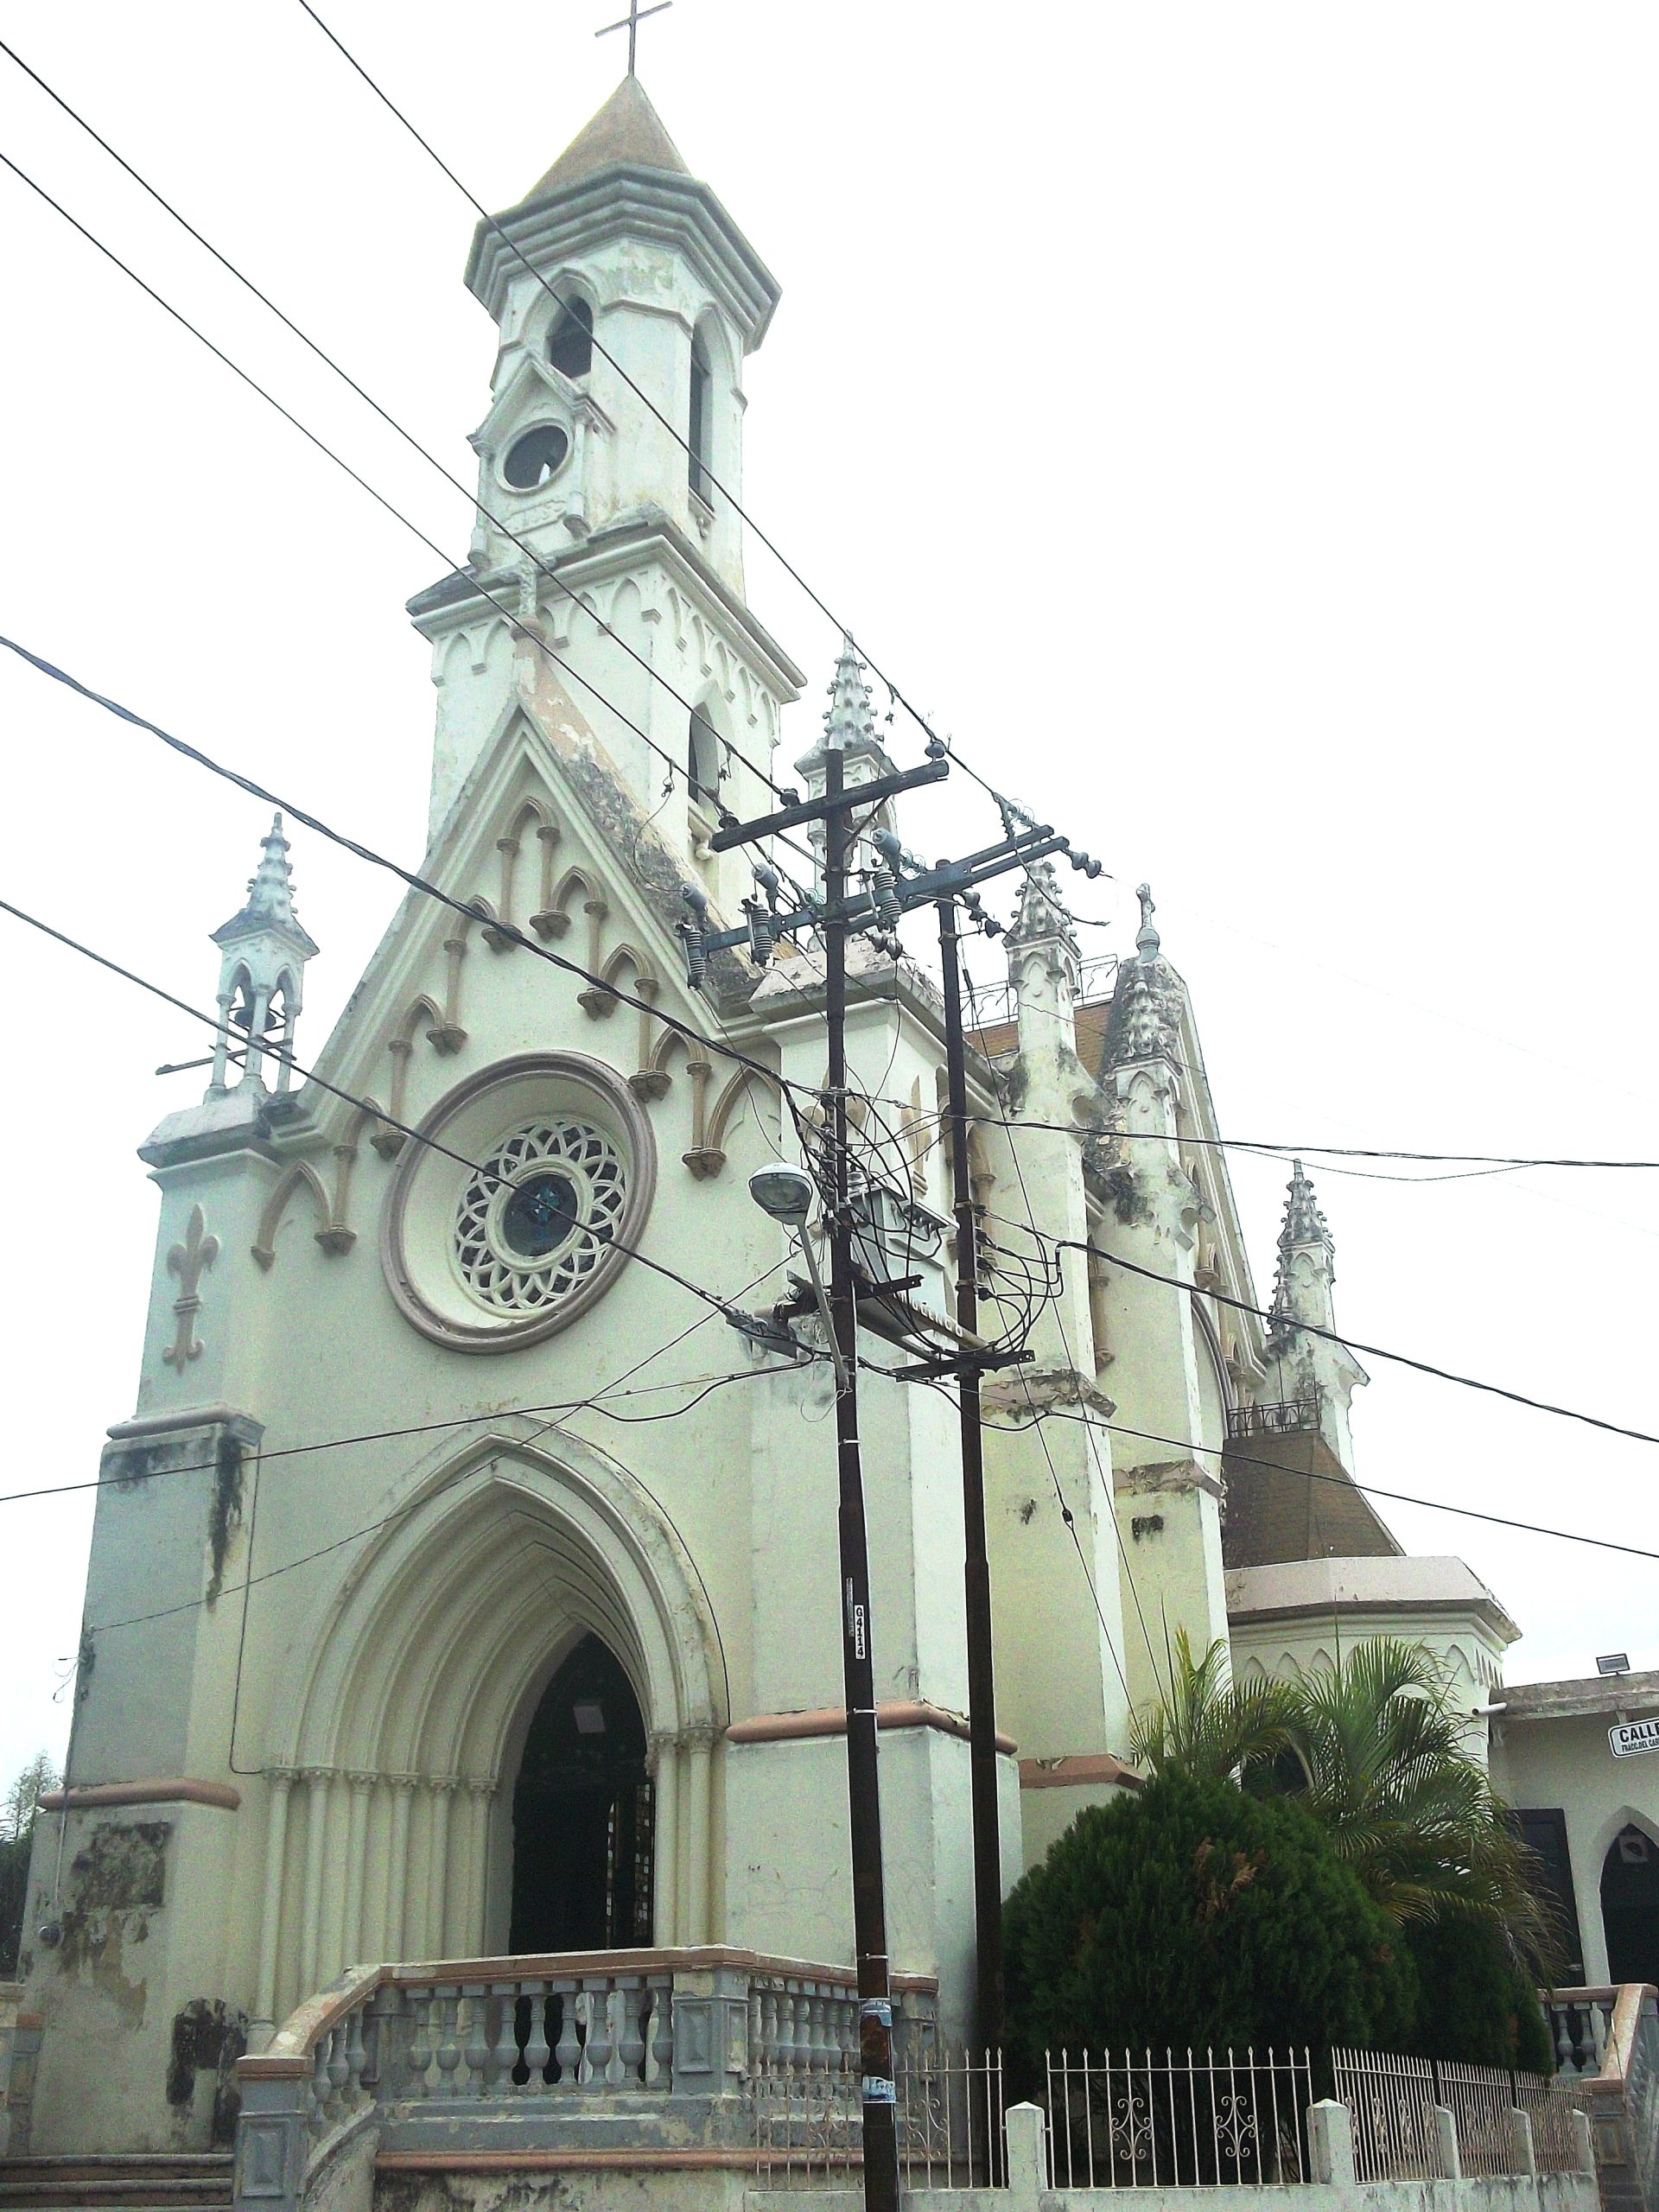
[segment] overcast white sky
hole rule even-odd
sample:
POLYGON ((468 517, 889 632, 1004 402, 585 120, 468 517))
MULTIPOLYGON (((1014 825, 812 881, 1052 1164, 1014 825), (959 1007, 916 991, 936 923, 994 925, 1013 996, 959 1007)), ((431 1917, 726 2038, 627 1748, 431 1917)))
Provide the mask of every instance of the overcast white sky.
MULTIPOLYGON (((1151 877, 1166 950, 1191 982, 1224 1128, 1249 1139, 1438 1149, 1659 1156, 1651 945, 1659 315, 1653 283, 1659 19, 1649 4, 1059 4, 1029 13, 890 0, 680 0, 641 32, 641 75, 691 166, 711 181, 785 288, 774 329, 748 372, 751 512, 963 752, 1101 855, 1117 881, 1090 887, 1091 950, 1124 948, 1133 885, 1151 877)), ((425 653, 401 609, 439 565, 11 177, 0 172, 0 629, 403 859, 420 858, 430 724, 425 653)), ((460 474, 487 396, 493 330, 461 283, 472 213, 290 1, 17 3, 3 36, 460 474)), ((133 1148, 201 1079, 149 1072, 201 1047, 189 1024, 0 918, 5 1010, 5 1491, 92 1478, 105 1427, 131 1412, 156 1199, 133 1148)), ((1338 1246, 1339 1319, 1357 1337, 1635 1426, 1659 1429, 1649 1337, 1659 1207, 1651 1175, 1538 1171, 1411 1185, 1316 1173, 1338 1246)), ((0 668, 0 890, 202 1005, 217 973, 207 933, 236 908, 263 811, 10 661, 0 668)), ((479 15, 422 0, 320 0, 329 21, 489 206, 511 205, 607 93, 621 65, 607 0, 479 15)), ((1659 1548, 1655 1451, 1371 1360, 1356 1421, 1361 1476, 1390 1488, 1659 1548)), ((0 56, 0 145, 462 556, 466 506, 314 366, 0 56)), ((1512 1679, 1585 1672, 1610 1648, 1659 1664, 1659 1564, 1385 1503, 1410 1548, 1464 1555, 1524 1625, 1512 1679)), ((0 1780, 40 1745, 61 1755, 91 1505, 79 1495, 0 1508, 0 1780)), ((302 917, 320 943, 301 1044, 315 1051, 391 910, 387 882, 302 832, 294 846, 302 917)), ((751 549, 751 599, 817 683, 836 637, 760 547, 751 549)), ((1233 1169, 1265 1292, 1285 1171, 1240 1158, 1233 1169)), ((969 786, 906 817, 925 850, 995 833, 969 786)), ((817 691, 792 717, 804 750, 817 691)))

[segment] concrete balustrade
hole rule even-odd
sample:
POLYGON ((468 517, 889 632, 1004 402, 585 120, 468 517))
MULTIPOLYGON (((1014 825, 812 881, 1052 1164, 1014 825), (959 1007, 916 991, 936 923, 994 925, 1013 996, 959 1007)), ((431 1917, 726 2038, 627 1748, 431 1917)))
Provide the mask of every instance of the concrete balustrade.
MULTIPOLYGON (((557 2157, 639 2155, 643 2163, 742 2171, 754 2163, 752 2082, 843 2080, 857 2063, 858 1999, 852 1970, 710 1947, 461 1961, 353 1970, 294 2012, 263 2052, 242 2058, 234 2188, 238 2212, 285 2212, 326 2197, 332 2208, 365 2206, 376 2169, 489 2169, 557 2157)), ((899 2050, 918 2054, 934 2038, 937 1986, 930 1977, 897 1977, 893 1997, 899 2050)))

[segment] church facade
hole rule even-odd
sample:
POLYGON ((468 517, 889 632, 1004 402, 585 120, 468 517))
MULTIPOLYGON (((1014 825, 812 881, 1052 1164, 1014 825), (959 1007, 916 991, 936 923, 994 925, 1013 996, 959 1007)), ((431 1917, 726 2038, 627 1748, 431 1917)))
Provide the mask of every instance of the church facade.
MULTIPOLYGON (((806 676, 746 604, 741 519, 744 365, 778 306, 778 284, 630 78, 520 204, 479 230, 466 280, 498 329, 470 561, 410 602, 437 693, 426 893, 411 889, 327 1041, 308 1040, 301 1015, 309 960, 280 817, 238 913, 216 932, 223 1038, 208 1092, 143 1146, 161 1212, 137 1408, 110 1430, 93 1539, 67 1782, 37 1829, 24 1964, 43 2030, 32 2122, 36 2152, 203 2147, 223 2119, 213 2075, 354 1962, 719 1944, 834 1964, 851 1955, 831 1370, 767 1326, 796 1256, 746 1190, 750 1171, 813 1141, 810 1101, 826 1080, 821 960, 809 943, 760 967, 724 953, 690 987, 687 912, 734 925, 758 895, 749 858, 711 846, 721 813, 764 813, 772 778, 813 786, 833 742, 854 779, 886 771, 861 669, 843 654, 824 731, 797 763, 779 751, 806 676)), ((1080 1808, 1125 1787, 1129 1711, 1154 1694, 1167 1636, 1231 1637, 1236 1665, 1276 1669, 1379 1626, 1427 1637, 1484 1709, 1514 1625, 1460 1561, 1408 1560, 1350 1480, 1355 1362, 1331 1341, 1333 1245, 1306 1176, 1292 1182, 1269 1323, 1260 1321, 1190 1000, 1145 901, 1135 953, 1096 988, 1046 864, 1021 885, 1001 1005, 979 1021, 970 1071, 973 1188, 1032 1356, 984 1386, 1005 1881, 1037 1859, 1080 1808)), ((973 1911, 957 1414, 940 1390, 870 1371, 861 1378, 890 1933, 897 1970, 936 1977, 947 2032, 970 2018, 973 1911)), ((942 1007, 927 976, 856 943, 848 1037, 865 1177, 891 1201, 912 1288, 874 1365, 950 1311, 942 1007)))

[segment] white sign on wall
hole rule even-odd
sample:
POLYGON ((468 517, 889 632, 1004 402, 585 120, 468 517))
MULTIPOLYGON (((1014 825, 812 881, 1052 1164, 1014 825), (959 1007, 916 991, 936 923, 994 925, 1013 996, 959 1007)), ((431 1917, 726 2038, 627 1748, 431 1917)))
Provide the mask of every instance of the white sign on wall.
POLYGON ((1609 1729, 1610 1744, 1614 1757, 1627 1757, 1649 1752, 1659 1752, 1659 1719, 1617 1723, 1609 1729))

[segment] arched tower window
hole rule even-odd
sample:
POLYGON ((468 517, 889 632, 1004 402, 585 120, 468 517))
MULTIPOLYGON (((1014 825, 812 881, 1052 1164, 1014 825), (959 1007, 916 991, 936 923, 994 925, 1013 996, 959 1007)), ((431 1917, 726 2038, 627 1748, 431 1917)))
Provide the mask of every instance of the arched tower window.
POLYGON ((690 716, 687 753, 687 782, 692 803, 713 813, 716 806, 718 795, 718 747, 715 734, 704 711, 694 709, 690 716))
POLYGON ((549 359, 552 366, 572 379, 586 377, 591 370, 593 356, 594 309, 580 295, 564 295, 555 312, 548 342, 549 359))
POLYGON ((692 492, 707 504, 712 505, 712 483, 709 473, 712 457, 713 378, 708 352, 700 332, 693 336, 691 353, 688 440, 689 448, 689 481, 692 492))

